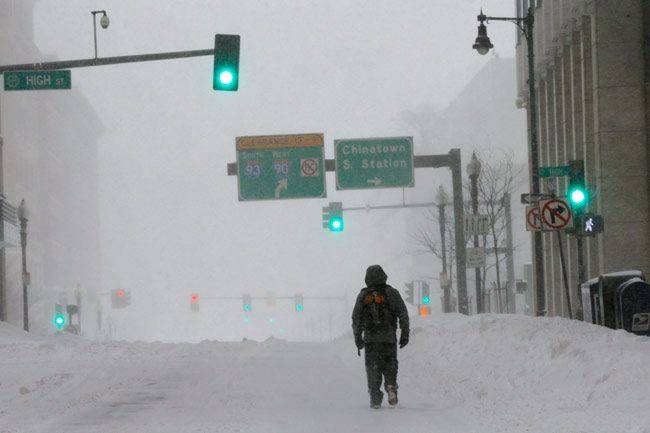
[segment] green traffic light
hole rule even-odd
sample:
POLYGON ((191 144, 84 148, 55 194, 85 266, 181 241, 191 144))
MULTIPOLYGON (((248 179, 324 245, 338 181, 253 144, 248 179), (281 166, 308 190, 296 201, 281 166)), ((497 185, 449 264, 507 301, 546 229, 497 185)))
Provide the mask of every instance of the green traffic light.
POLYGON ((430 298, 429 296, 425 296, 422 298, 423 304, 429 304, 430 302, 430 298))
POLYGON ((576 189, 572 191, 571 190, 570 197, 572 203, 577 205, 581 204, 585 201, 586 197, 585 192, 580 189, 576 189))
POLYGON ((344 223, 342 217, 334 216, 336 217, 331 217, 329 221, 329 227, 330 231, 335 232, 339 232, 343 231, 344 225, 344 223))
POLYGON ((295 306, 297 312, 301 312, 305 309, 304 308, 302 304, 297 304, 296 307, 295 306))
POLYGON ((233 79, 233 74, 229 71, 222 71, 219 75, 219 79, 221 83, 226 85, 231 83, 233 79))
POLYGON ((62 330, 66 323, 66 318, 64 314, 59 313, 54 316, 53 321, 54 324, 57 329, 62 330))

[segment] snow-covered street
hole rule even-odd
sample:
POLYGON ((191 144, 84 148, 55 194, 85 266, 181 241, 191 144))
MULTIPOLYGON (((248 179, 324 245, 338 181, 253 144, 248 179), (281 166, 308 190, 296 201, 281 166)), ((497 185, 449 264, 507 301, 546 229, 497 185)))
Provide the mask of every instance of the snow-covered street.
POLYGON ((524 316, 448 316, 432 319, 424 329, 414 329, 412 343, 400 352, 400 405, 396 408, 369 409, 362 358, 358 358, 351 338, 328 343, 295 343, 272 339, 262 342, 179 344, 114 342, 96 343, 69 336, 32 337, 4 324, 0 325, 0 429, 1 433, 64 432, 428 432, 602 432, 650 433, 650 375, 647 370, 650 357, 650 340, 628 334, 564 319, 537 319, 524 316))

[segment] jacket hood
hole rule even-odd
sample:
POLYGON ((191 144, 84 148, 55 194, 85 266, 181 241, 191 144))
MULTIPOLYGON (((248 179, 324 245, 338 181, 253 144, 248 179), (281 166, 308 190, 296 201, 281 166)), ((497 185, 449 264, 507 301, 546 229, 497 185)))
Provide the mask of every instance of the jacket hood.
POLYGON ((368 287, 377 286, 381 286, 385 285, 387 280, 387 276, 384 271, 380 265, 373 265, 368 267, 366 273, 365 282, 368 287))

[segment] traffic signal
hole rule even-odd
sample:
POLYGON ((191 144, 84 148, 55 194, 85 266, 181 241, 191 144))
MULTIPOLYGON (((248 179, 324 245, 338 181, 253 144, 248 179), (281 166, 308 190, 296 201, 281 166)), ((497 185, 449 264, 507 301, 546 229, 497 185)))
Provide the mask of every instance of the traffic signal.
POLYGON ((342 202, 330 202, 328 207, 322 207, 323 217, 323 227, 330 230, 332 232, 340 232, 344 230, 344 222, 343 215, 342 202))
POLYGON ((251 312, 252 310, 252 298, 250 294, 244 294, 242 298, 243 304, 243 310, 246 312, 251 312))
POLYGON ((569 179, 569 183, 567 191, 567 196, 573 212, 576 216, 583 212, 589 201, 589 194, 585 183, 584 168, 584 164, 583 160, 571 160, 569 163, 570 170, 569 179))
POLYGON ((431 301, 430 294, 430 288, 427 282, 422 280, 421 284, 420 297, 420 304, 428 307, 431 301))
POLYGON ((66 326, 67 322, 67 318, 64 306, 60 304, 55 304, 55 313, 53 317, 53 323, 57 330, 62 330, 66 326))
POLYGON ((123 289, 115 289, 111 291, 111 305, 113 309, 121 309, 126 308, 129 304, 130 306, 131 296, 130 292, 123 289))
POLYGON ((298 294, 294 295, 294 307, 296 312, 303 312, 304 310, 303 295, 301 294, 298 294))
POLYGON ((406 300, 409 304, 414 305, 414 284, 415 283, 411 282, 409 283, 405 283, 406 288, 407 286, 406 293, 406 300))
POLYGON ((421 305, 419 309, 419 313, 421 317, 425 317, 429 315, 430 313, 430 307, 425 305, 421 305))
POLYGON ((194 293, 190 295, 190 301, 191 311, 194 312, 199 312, 199 302, 200 298, 198 293, 194 293))
POLYGON ((216 34, 215 39, 213 79, 213 89, 223 91, 238 91, 239 73, 240 36, 236 35, 216 34))
POLYGON ((602 233, 604 229, 604 220, 602 216, 597 214, 589 213, 585 213, 578 216, 574 219, 574 227, 576 235, 581 236, 594 236, 599 233, 602 233))

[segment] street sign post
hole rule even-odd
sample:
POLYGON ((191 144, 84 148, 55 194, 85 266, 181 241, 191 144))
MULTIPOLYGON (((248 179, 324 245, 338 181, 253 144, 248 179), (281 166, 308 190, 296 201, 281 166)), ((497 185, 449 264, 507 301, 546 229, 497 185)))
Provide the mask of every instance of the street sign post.
POLYGON ((489 215, 473 214, 469 214, 465 216, 464 223, 465 233, 467 236, 480 235, 487 235, 489 228, 489 215))
POLYGON ((7 71, 3 73, 4 79, 4 91, 25 90, 42 90, 67 89, 71 88, 71 70, 34 70, 32 71, 7 71))
POLYGON ((541 231, 541 221, 539 211, 539 206, 526 206, 526 231, 541 231))
POLYGON ((467 267, 472 268, 477 268, 484 267, 486 263, 486 253, 484 247, 468 247, 466 250, 466 259, 467 267))
POLYGON ((314 197, 319 198, 326 197, 324 156, 323 151, 323 134, 305 134, 237 137, 236 144, 238 171, 239 201, 305 198, 314 197))
POLYGON ((573 228, 572 212, 565 198, 551 198, 553 199, 541 200, 540 202, 539 209, 542 225, 542 230, 551 230, 549 231, 565 230, 568 228, 573 228))
POLYGON ((356 189, 367 189, 405 187, 414 187, 413 141, 412 137, 388 137, 382 138, 345 139, 335 140, 336 180, 336 186, 337 190, 356 189))

